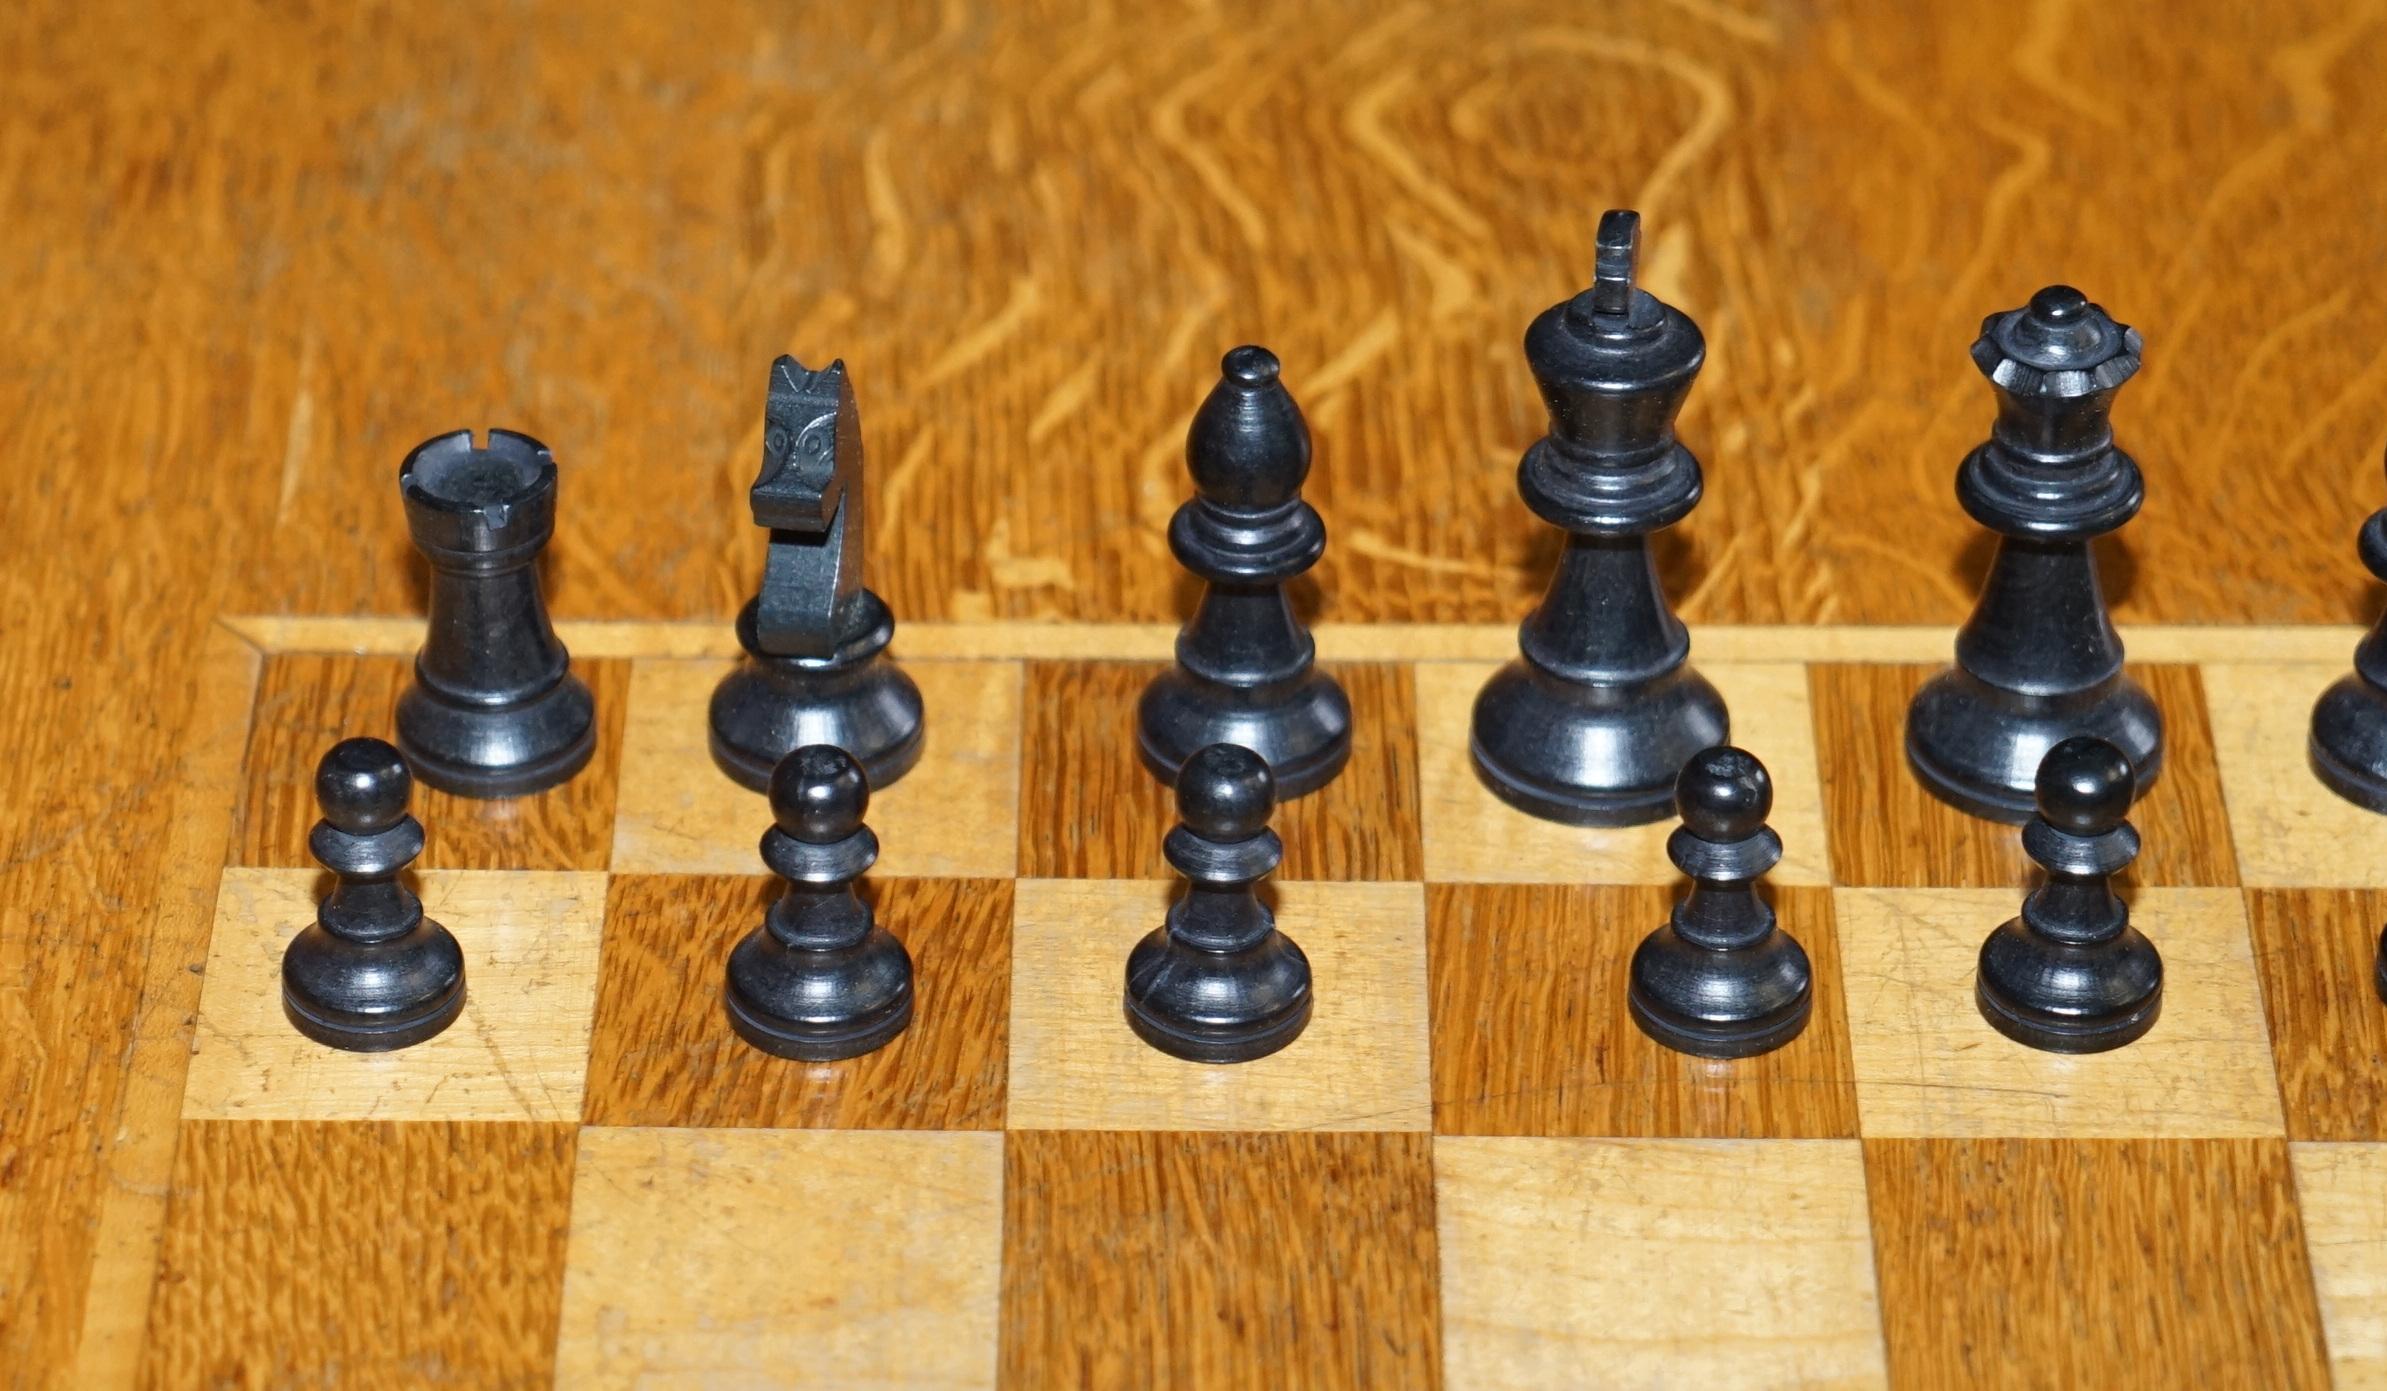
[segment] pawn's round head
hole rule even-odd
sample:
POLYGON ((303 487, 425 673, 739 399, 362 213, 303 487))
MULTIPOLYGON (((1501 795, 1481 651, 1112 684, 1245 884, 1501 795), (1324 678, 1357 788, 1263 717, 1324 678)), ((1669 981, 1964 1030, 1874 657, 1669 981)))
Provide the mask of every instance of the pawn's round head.
POLYGON ((2076 736, 2058 743, 2044 756, 2037 771, 2035 790, 2038 817, 2058 829, 2078 835, 2098 835, 2116 828, 2128 814, 2134 795, 2134 771, 2127 757, 2113 744, 2093 736, 2076 736))
POLYGON ((1721 745, 1699 751, 1683 766, 1676 781, 1676 802, 1684 827, 1703 840, 1723 842, 1745 839, 1765 827, 1773 797, 1769 773, 1755 756, 1736 747, 1721 745))
POLYGON ((831 745, 810 745, 793 750, 776 765, 767 792, 775 822, 781 831, 799 841, 826 845, 846 838, 860 829, 869 799, 869 785, 860 765, 846 751, 831 745))
POLYGON ((1274 779, 1265 761, 1249 749, 1229 744, 1211 744, 1188 758, 1175 783, 1179 818, 1190 832, 1207 840, 1227 842, 1248 839, 1266 829, 1275 801, 1274 779))
POLYGON ((341 740, 326 753, 317 767, 315 788, 323 819, 338 831, 357 836, 373 835, 392 827, 406 814, 412 787, 412 774, 398 749, 378 738, 360 737, 341 740))

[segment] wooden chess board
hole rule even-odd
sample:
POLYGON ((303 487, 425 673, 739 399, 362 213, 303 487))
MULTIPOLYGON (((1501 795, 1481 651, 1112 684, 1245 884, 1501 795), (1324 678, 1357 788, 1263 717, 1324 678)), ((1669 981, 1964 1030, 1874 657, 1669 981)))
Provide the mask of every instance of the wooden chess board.
POLYGON ((735 648, 717 625, 565 624, 602 711, 600 754, 568 787, 521 802, 473 803, 422 791, 424 902, 466 948, 471 1001, 448 1034, 396 1055, 344 1055, 301 1040, 278 1014, 278 953, 313 910, 311 765, 334 737, 385 728, 420 626, 413 620, 227 619, 213 637, 175 801, 185 875, 165 898, 131 1070, 142 1090, 116 1158, 91 1306, 108 1353, 147 1385, 1506 1387, 1617 1385, 2371 1385, 2387 1378, 2387 1014, 2370 987, 2371 947, 2387 910, 2387 823, 2330 798, 2302 767, 2303 710, 2344 664, 2352 629, 2145 628, 2125 634, 2172 731, 2168 772, 2142 807, 2133 912, 2169 965, 2165 1015, 2144 1041, 2105 1056, 2040 1055, 1993 1034, 1971 1006, 1972 956, 2027 880, 2015 836, 1924 799, 1897 754, 1902 702, 1948 647, 1944 629, 1701 628, 1694 654, 1777 781, 1775 903, 1818 967, 1813 1024, 1779 1053, 1725 1064, 1663 1052, 1628 1021, 1622 967, 1677 888, 1658 827, 1598 832, 1537 823, 1493 802, 1467 768, 1464 714, 1507 629, 1324 627, 1319 640, 1359 712, 1351 765, 1326 791, 1283 808, 1279 918, 1316 963, 1316 1021, 1288 1051, 1238 1068, 1177 1063, 1139 1044, 1119 1013, 1122 960, 1171 895, 1159 848, 1169 803, 1133 757, 1132 696, 1168 650, 1166 626, 913 624, 896 644, 930 708, 927 757, 871 808, 884 849, 870 892, 919 965, 917 1021, 884 1052, 832 1066, 770 1060, 735 1039, 718 1006, 723 958, 770 892, 753 850, 768 813, 706 761, 704 701, 735 648))

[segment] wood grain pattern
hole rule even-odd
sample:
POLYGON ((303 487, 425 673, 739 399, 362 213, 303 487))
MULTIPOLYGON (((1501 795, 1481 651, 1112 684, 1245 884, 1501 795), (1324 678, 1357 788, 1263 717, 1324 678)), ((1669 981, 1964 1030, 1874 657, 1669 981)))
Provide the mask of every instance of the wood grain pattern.
MULTIPOLYGON (((2021 850, 2018 829, 1968 816, 1928 795, 1907 765, 1903 745, 1906 710, 1914 692, 1940 665, 1820 665, 1810 668, 1823 785, 1830 819, 1834 882, 1847 885, 1913 887, 1989 887, 2028 883, 2035 868, 2021 850)), ((2129 874, 2137 883, 2152 885, 2235 885, 2239 880, 2198 672, 2189 666, 2133 665, 2129 669, 2157 701, 2166 721, 2165 765, 2156 783, 2130 813, 2143 847, 2129 874)))
POLYGON ((2311 1256, 2318 1303, 2337 1391, 2376 1391, 2387 1386, 2387 1145, 2340 1143, 2297 1143, 2290 1146, 2301 1220, 2311 1256))
POLYGON ((1788 886, 1773 891, 1780 924, 1802 942, 1814 968, 1817 998, 1807 1029, 1788 1045, 1755 1058, 1722 1062, 1676 1053, 1650 1040, 1629 1017, 1626 969, 1639 940, 1665 922, 1677 890, 1656 887, 1464 885, 1427 885, 1428 949, 1431 970, 1435 1130, 1446 1135, 1761 1137, 1854 1137, 1858 1114, 1830 893, 1788 886))
POLYGON ((2284 1127, 2243 909, 2237 893, 2223 890, 2142 889, 2131 896, 2132 922, 2154 941, 2165 963, 2163 1013, 2149 1033, 2125 1048, 2087 1056, 2039 1052, 1999 1035, 1980 1016, 1975 997, 1980 941, 2019 910, 2021 896, 2013 891, 1837 889, 1834 899, 1863 1133, 1869 1137, 1920 1135, 2108 1137, 2279 1136, 2284 1127))
POLYGON ((569 1273, 564 1283, 554 1384, 561 1387, 665 1391, 795 1384, 906 1391, 922 1387, 992 1387, 1004 1186, 1002 1141, 990 1133, 592 1128, 582 1134, 570 1219, 569 1273))
POLYGON ((757 877, 615 876, 608 897, 603 967, 588 1067, 585 1119, 592 1124, 619 1126, 995 1129, 1003 1125, 1009 1028, 1012 885, 1004 880, 866 879, 864 891, 882 924, 904 941, 915 968, 915 1019, 893 1043, 864 1057, 825 1065, 774 1058, 750 1047, 732 1031, 722 1007, 723 974, 731 946, 760 923, 777 881, 757 877))
POLYGON ((548 1386, 571 1200, 575 1129, 568 1123, 193 1121, 184 1125, 141 1384, 155 1388, 319 1386, 413 1389, 440 1382, 506 1389, 548 1386))
POLYGON ((1525 1390, 1565 1386, 1876 1388, 1887 1384, 1861 1150, 1855 1142, 1581 1141, 1445 1138, 1434 1145, 1448 1371, 1455 1386, 1525 1390))
POLYGON ((1425 911, 1418 885, 1293 880, 1270 888, 1278 926, 1302 948, 1312 965, 1314 1005, 1310 1022, 1295 1041, 1269 1056, 1229 1067, 1189 1062, 1160 1053, 1135 1036, 1122 1011, 1125 965, 1132 945, 1161 925, 1177 888, 1142 880, 1023 880, 1017 885, 1010 991, 1011 1023, 1010 1128, 1423 1131, 1431 1124, 1425 911))
POLYGON ((2375 1006, 2375 973, 2382 922, 2387 922, 2387 891, 2345 890, 2248 890, 2245 899, 2289 1137, 2296 1140, 2387 1141, 2387 1014, 2375 1006))
POLYGON ((606 896, 606 875, 580 872, 432 871, 419 878, 424 911, 455 934, 465 958, 467 999, 462 1014, 437 1037, 396 1052, 360 1054, 319 1045, 297 1033, 282 1013, 280 963, 289 940, 314 920, 323 873, 234 867, 224 872, 181 1107, 190 1119, 443 1120, 571 1121, 580 1115, 606 896))
MULTIPOLYGON (((1020 873, 1041 878, 1174 878, 1161 852, 1166 833, 1175 823, 1173 794, 1144 767, 1137 749, 1135 714, 1138 697, 1159 665, 1039 662, 1029 665, 1023 756, 1033 774, 1024 780, 1020 814, 1020 873)), ((1416 704, 1410 671, 1395 666, 1353 665, 1333 668, 1353 704, 1353 751, 1342 773, 1320 791, 1281 803, 1271 824, 1285 844, 1282 879, 1416 880, 1421 876, 1416 704)))
MULTIPOLYGON (((285 654, 268 659, 259 691, 240 801, 233 863, 244 866, 314 867, 306 839, 320 812, 314 793, 314 772, 324 753, 338 740, 359 735, 391 739, 396 702, 411 678, 412 658, 354 656, 346 654, 285 654)), ((455 796, 417 783, 411 809, 424 826, 426 843, 419 865, 427 869, 603 870, 610 861, 624 711, 629 685, 628 663, 607 660, 575 660, 574 670, 589 684, 597 705, 598 749, 582 772, 563 785, 531 797, 487 800, 455 796)))
POLYGON ((2350 662, 2250 664, 2233 661, 2208 665, 2200 670, 2212 704, 2218 761, 2227 786, 2234 841, 2244 883, 2250 886, 2337 886, 2387 888, 2387 820, 2336 796, 2311 773, 2308 762, 2309 710, 2325 688, 2352 669, 2350 662))
POLYGON ((2273 1140, 2135 1140, 2098 1142, 1869 1140, 1864 1145, 1885 1331, 1893 1384, 1921 1388, 2033 1388, 2082 1385, 2324 1387, 2330 1383, 2285 1142, 2273 1140))
MULTIPOLYGON (((927 661, 906 665, 926 704, 922 761, 892 786, 874 789, 866 818, 881 842, 877 877, 1009 877, 1016 871, 1019 807, 1021 670, 1015 663, 927 661)), ((718 660, 638 660, 632 675, 613 854, 615 869, 633 873, 751 874, 761 872, 756 845, 772 820, 766 798, 731 781, 716 768, 709 751, 709 700, 730 664, 718 660)))
POLYGON ((2148 509, 2105 554, 2125 621, 2351 624, 2378 600, 2350 553, 2387 433, 2387 301, 2367 294, 2387 140, 2387 15, 2375 0, 2176 4, 2158 24, 2132 6, 1851 5, 1638 0, 1617 4, 1098 6, 917 0, 875 6, 343 7, 34 2, 1 7, 0 534, 23 541, 0 567, 0 679, 0 1365, 29 1387, 90 1386, 76 1343, 119 1312, 85 1308, 124 1146, 153 1146, 155 1078, 134 1080, 170 995, 149 988, 177 953, 153 906, 188 887, 175 779, 213 730, 196 693, 218 613, 420 617, 422 596, 389 476, 409 445, 455 425, 519 425, 556 446, 565 475, 551 592, 565 618, 696 619, 723 633, 761 558, 741 502, 759 450, 759 374, 779 350, 853 363, 872 450, 872 578, 904 619, 1177 622, 1187 603, 1161 524, 1185 490, 1179 442, 1225 346, 1257 338, 1279 350, 1318 440, 1311 492, 1334 534, 1315 589, 1322 621, 1513 624, 1543 580, 1553 544, 1514 498, 1512 466, 1542 422, 1516 343, 1531 314, 1584 283, 1597 207, 1631 201, 1650 219, 1645 279, 1703 323, 1711 358, 1681 425, 1708 470, 1707 501, 1659 547, 1668 585, 1694 622, 1951 623, 1965 611, 1988 550, 1948 495, 1948 472, 1988 422, 1988 395, 1962 354, 1983 313, 2067 278, 2147 332, 2150 353, 2116 420, 2149 475, 2148 509))
POLYGON ((1206 1134, 1020 1130, 1006 1137, 1002 1385, 1202 1391, 1250 1388, 1432 1388, 1441 1385, 1435 1198, 1429 1138, 1421 1134, 1206 1134))

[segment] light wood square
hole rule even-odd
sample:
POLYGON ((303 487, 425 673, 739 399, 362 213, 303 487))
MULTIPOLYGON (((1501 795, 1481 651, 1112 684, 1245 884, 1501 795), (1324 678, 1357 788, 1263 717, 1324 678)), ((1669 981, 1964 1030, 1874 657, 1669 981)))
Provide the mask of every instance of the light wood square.
POLYGON ((2321 692, 2351 668, 2349 660, 2340 664, 2206 665, 2202 675, 2242 883, 2252 887, 2387 887, 2387 818, 2340 798, 2319 781, 2308 765, 2309 716, 2321 692))
MULTIPOLYGON (((1416 668, 1420 778, 1426 877, 1435 882, 1675 883, 1680 877, 1663 849, 1677 822, 1671 817, 1635 828, 1577 828, 1534 818, 1502 802, 1483 786, 1470 760, 1469 739, 1474 700, 1495 666, 1429 663, 1416 668)), ((1698 667, 1722 694, 1730 711, 1732 740, 1764 762, 1773 780, 1775 801, 1771 824, 1783 841, 1786 856, 1770 877, 1779 884, 1823 885, 1830 882, 1824 817, 1805 669, 1795 664, 1722 664, 1698 667)))
POLYGON ((2298 1143, 2290 1146, 2300 1208, 2334 1380, 2340 1391, 2387 1391, 2387 1145, 2364 1143, 2298 1143))
MULTIPOLYGON (((925 747, 920 761, 891 787, 873 792, 867 818, 882 847, 874 874, 898 876, 1009 877, 1016 872, 1021 666, 1010 662, 923 661, 904 664, 925 700, 925 747)), ((709 752, 708 709, 712 692, 732 664, 715 660, 638 660, 632 669, 612 867, 626 873, 754 874, 762 871, 757 844, 772 821, 763 795, 742 789, 719 770, 709 752)))
POLYGON ((2145 888, 2131 896, 2132 923, 2151 938, 2165 961, 2165 995, 2161 1017, 2146 1036, 2113 1052, 2076 1056, 2038 1051, 2007 1039, 1982 1020, 1975 1003, 1976 961, 1982 939, 2020 909, 2020 890, 1840 889, 1835 900, 1862 1131, 1867 1137, 2208 1137, 2280 1135, 2283 1119, 2241 898, 2233 889, 2145 888))
POLYGON ((1003 1143, 997 1133, 590 1128, 579 1148, 556 1365, 556 1385, 579 1388, 946 1387, 991 1387, 995 1381, 1003 1200, 1003 1143))
POLYGON ((1160 924, 1177 887, 1163 882, 1126 880, 1021 880, 1016 889, 1011 1001, 1012 1021, 1008 1125, 1014 1129, 1426 1130, 1431 1122, 1425 919, 1421 885, 1290 880, 1273 886, 1278 925, 1302 947, 1313 968, 1314 1013, 1304 1033, 1285 1050, 1251 1062, 1220 1066, 1175 1060, 1134 1035, 1123 1014, 1124 967, 1132 945, 1160 924))
POLYGON ((1440 1137, 1434 1144, 1447 1380, 1471 1388, 1735 1386, 1875 1387, 1887 1382, 1861 1146, 1855 1141, 1705 1141, 1440 1137))
POLYGON ((596 872, 429 871, 418 882, 426 914, 453 932, 465 955, 467 1000, 460 1018, 428 1042, 385 1054, 352 1053, 316 1044, 298 1033, 281 1011, 280 962, 287 941, 314 920, 323 873, 308 870, 231 868, 223 874, 183 1103, 184 1117, 344 1120, 579 1120, 596 987, 607 875, 596 872))

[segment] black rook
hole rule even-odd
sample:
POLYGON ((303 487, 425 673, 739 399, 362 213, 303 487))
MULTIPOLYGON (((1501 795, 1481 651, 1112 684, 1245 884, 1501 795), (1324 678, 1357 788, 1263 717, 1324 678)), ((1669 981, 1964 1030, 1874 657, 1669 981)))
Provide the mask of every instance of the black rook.
POLYGON ((1581 825, 1626 825, 1659 819, 1672 810, 1676 775, 1693 753, 1728 740, 1728 712, 1714 687, 1687 666, 1689 633, 1667 604, 1650 553, 1647 536, 1686 517, 1702 496, 1701 466, 1673 434, 1673 422, 1705 358, 1702 334, 1689 318, 1635 286, 1640 222, 1631 211, 1610 211, 1601 218, 1594 287, 1540 314, 1526 333, 1525 350, 1548 409, 1550 432, 1526 452, 1519 469, 1519 491, 1533 512, 1570 533, 1545 599, 1519 629, 1521 656, 1499 671, 1480 692, 1473 711, 1471 749, 1476 771, 1496 796, 1538 817, 1581 825))
POLYGON ((401 491, 413 540, 431 567, 429 633, 396 711, 397 744, 422 782, 443 791, 482 799, 526 795, 563 783, 586 765, 595 747, 594 707, 588 687, 569 671, 569 657, 549 621, 535 565, 554 529, 558 473, 547 446, 523 434, 493 429, 481 447, 466 430, 426 440, 407 456, 400 471, 401 491))

